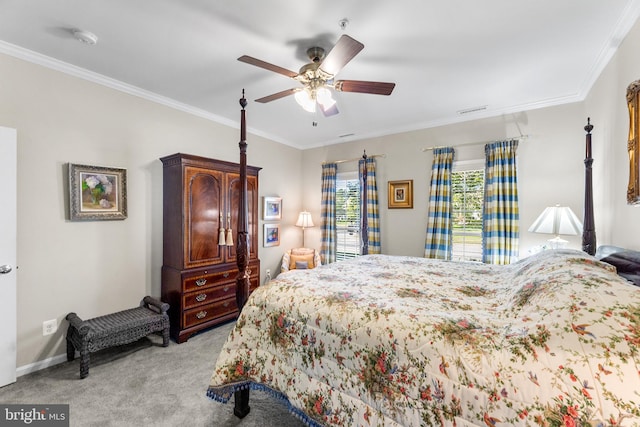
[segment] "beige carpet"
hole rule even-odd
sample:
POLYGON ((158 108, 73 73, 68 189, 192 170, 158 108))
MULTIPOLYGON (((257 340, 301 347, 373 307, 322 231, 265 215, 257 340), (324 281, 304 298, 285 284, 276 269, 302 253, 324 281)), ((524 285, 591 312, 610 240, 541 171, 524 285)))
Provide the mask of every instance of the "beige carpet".
POLYGON ((167 348, 161 347, 162 339, 158 336, 151 336, 132 344, 92 354, 89 375, 86 379, 79 379, 79 360, 67 362, 20 377, 16 383, 0 388, 0 404, 70 404, 70 426, 154 426, 271 427, 304 426, 302 422, 288 412, 285 404, 260 391, 251 391, 251 413, 242 420, 233 416, 233 400, 226 404, 217 403, 207 397, 206 392, 217 356, 228 334, 233 326, 233 322, 196 335, 183 344, 176 344, 173 340, 167 348))

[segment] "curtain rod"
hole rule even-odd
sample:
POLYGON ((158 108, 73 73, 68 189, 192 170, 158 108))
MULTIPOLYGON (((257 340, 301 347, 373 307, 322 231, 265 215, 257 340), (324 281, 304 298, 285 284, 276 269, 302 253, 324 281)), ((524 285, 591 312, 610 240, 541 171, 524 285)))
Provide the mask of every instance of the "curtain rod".
MULTIPOLYGON (((518 140, 524 140, 528 138, 528 135, 521 135, 517 137, 512 137, 501 139, 497 139, 485 141, 472 142, 455 145, 453 146, 454 148, 464 146, 473 145, 486 144, 495 142, 499 141, 518 140)), ((444 148, 447 146, 436 146, 432 147, 424 148, 421 150, 424 152, 433 150, 437 148, 444 148)))
MULTIPOLYGON (((363 155, 362 157, 348 159, 333 161, 326 161, 321 164, 325 164, 332 163, 338 164, 347 162, 358 161, 362 159, 363 159, 363 155)), ((374 154, 372 155, 366 155, 367 158, 384 157, 382 158, 386 157, 386 154, 374 154)))

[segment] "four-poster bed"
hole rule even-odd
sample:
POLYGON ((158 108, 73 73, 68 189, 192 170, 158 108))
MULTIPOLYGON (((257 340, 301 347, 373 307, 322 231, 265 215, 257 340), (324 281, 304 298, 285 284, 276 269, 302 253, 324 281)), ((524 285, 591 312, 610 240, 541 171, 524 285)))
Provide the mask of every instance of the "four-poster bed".
MULTIPOLYGON (((426 425, 639 425, 640 419, 639 395, 640 385, 640 291, 616 273, 614 267, 578 250, 545 251, 508 266, 448 262, 404 256, 369 255, 308 270, 293 270, 258 288, 247 302, 244 272, 238 255, 238 305, 243 311, 219 355, 207 393, 214 400, 226 402, 235 396, 235 414, 241 418, 249 413, 249 389, 266 391, 286 403, 291 411, 309 425, 421 426, 426 425)), ((246 154, 244 104, 242 115, 241 160, 246 154)))

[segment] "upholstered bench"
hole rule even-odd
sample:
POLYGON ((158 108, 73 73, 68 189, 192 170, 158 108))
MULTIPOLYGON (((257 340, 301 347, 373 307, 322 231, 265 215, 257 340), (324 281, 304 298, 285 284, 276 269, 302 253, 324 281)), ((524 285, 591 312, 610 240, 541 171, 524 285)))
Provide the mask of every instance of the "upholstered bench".
POLYGON ((163 347, 169 346, 169 318, 167 312, 170 305, 146 295, 142 300, 139 307, 125 310, 83 321, 73 312, 68 314, 66 318, 69 322, 66 339, 67 343, 67 361, 74 361, 76 349, 80 354, 80 378, 88 377, 89 369, 90 353, 107 348, 134 342, 152 333, 161 333, 163 338, 163 347))

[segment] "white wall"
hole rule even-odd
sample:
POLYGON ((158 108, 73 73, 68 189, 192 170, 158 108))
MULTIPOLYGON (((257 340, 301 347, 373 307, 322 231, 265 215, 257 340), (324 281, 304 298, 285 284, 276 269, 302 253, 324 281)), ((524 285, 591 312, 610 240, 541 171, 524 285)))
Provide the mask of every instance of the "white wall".
MULTIPOLYGON (((183 112, 8 56, 0 55, 0 125, 18 129, 18 332, 18 367, 64 353, 65 315, 73 311, 84 319, 135 306, 145 294, 160 296, 162 253, 162 166, 159 157, 179 152, 238 162, 239 131, 183 112), (74 163, 127 168, 128 218, 122 221, 72 222, 67 219, 68 191, 66 173, 66 163, 74 163), (42 321, 57 319, 61 329, 53 336, 42 337, 42 321)), ((248 164, 262 167, 259 184, 260 195, 278 195, 284 198, 284 221, 294 221, 300 208, 300 169, 290 166, 300 164, 301 154, 299 150, 248 134, 248 164)), ((300 235, 283 235, 281 247, 263 248, 261 234, 259 253, 263 270, 279 268, 283 248, 299 245, 300 235)), ((228 102, 238 109, 238 122, 241 113, 237 98, 228 102)), ((247 115, 250 121, 252 107, 250 103, 247 115)))
POLYGON ((585 102, 585 109, 592 118, 592 122, 595 127, 593 132, 594 180, 594 197, 595 205, 594 212, 596 219, 602 226, 596 228, 598 242, 602 244, 606 243, 640 250, 640 207, 626 204, 626 194, 629 176, 629 159, 627 149, 629 126, 629 114, 626 99, 626 89, 630 83, 640 78, 640 23, 636 23, 621 45, 617 53, 591 90, 585 102))

